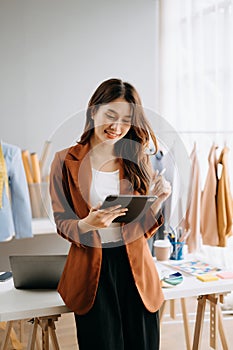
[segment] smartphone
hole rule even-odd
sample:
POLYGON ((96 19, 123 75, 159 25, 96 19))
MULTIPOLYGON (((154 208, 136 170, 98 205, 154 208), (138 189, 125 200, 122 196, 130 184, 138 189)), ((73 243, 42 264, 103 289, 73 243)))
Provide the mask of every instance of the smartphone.
POLYGON ((0 282, 4 282, 8 280, 12 277, 12 272, 8 271, 10 272, 6 272, 0 273, 0 282))
POLYGON ((116 218, 113 222, 123 222, 127 223, 131 222, 135 220, 139 220, 147 211, 157 198, 157 196, 149 195, 110 195, 108 196, 107 196, 102 206, 103 209, 106 208, 117 205, 122 205, 120 206, 124 208, 127 207, 128 209, 125 216, 120 216, 116 218))

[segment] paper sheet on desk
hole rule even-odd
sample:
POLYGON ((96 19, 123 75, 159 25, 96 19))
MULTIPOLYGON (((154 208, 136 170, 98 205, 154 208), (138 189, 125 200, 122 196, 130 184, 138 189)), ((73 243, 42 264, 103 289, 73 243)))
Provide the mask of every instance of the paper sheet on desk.
POLYGON ((169 266, 169 262, 165 262, 167 261, 163 262, 165 263, 157 261, 156 258, 153 258, 154 261, 159 275, 160 280, 161 280, 165 277, 163 276, 169 276, 167 275, 173 274, 175 273, 175 269, 169 266))

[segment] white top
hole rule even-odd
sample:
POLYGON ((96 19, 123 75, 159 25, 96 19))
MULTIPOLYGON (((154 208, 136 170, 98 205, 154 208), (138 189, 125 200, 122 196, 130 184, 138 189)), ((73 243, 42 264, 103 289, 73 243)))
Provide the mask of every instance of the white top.
MULTIPOLYGON (((92 167, 92 180, 90 192, 90 202, 92 207, 96 207, 99 202, 103 202, 105 198, 109 195, 118 195, 120 191, 119 186, 119 170, 111 172, 105 172, 97 170, 92 167)), ((122 236, 121 235, 121 228, 119 223, 112 223, 108 228, 98 229, 101 238, 101 242, 104 243, 111 242, 115 242, 121 240, 122 236)))

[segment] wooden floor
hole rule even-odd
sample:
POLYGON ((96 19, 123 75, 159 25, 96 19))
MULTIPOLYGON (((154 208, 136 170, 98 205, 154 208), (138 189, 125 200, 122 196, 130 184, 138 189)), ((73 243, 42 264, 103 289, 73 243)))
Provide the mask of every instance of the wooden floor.
MULTIPOLYGON (((184 332, 182 317, 180 311, 180 303, 178 299, 175 303, 176 319, 171 319, 170 314, 169 303, 167 303, 161 326, 161 345, 160 350, 185 350, 186 346, 184 332)), ((74 319, 72 314, 65 314, 61 316, 56 324, 56 331, 60 348, 62 350, 78 350, 77 340, 76 342, 75 324, 74 319)), ((233 349, 233 312, 227 311, 229 312, 224 313, 224 325, 229 346, 229 350, 233 349)), ((193 335, 196 306, 196 298, 186 299, 187 307, 189 314, 190 333, 192 337, 193 335)), ((206 350, 211 349, 209 345, 209 323, 208 314, 209 310, 207 305, 205 320, 203 330, 203 335, 200 350, 206 350)), ((23 340, 23 349, 26 349, 27 336, 31 325, 29 322, 25 322, 25 327, 24 325, 25 332, 23 340)), ((2 337, 3 331, 0 330, 0 340, 2 337)), ((13 349, 13 347, 9 345, 9 349, 13 349)), ((220 342, 219 343, 219 349, 221 349, 220 342)), ((16 326, 16 333, 18 330, 16 326)), ((125 349, 128 350, 134 350, 132 349, 125 349)), ((97 348, 92 350, 98 350, 97 348)))

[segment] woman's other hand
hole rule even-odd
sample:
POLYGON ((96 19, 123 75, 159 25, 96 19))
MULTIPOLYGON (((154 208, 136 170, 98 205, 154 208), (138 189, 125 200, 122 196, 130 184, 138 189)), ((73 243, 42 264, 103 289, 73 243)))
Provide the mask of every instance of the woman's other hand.
POLYGON ((159 198, 155 201, 155 202, 151 207, 156 214, 161 207, 161 204, 170 196, 171 192, 171 185, 169 181, 167 181, 163 175, 163 171, 159 174, 158 170, 156 170, 152 177, 150 194, 155 195, 159 198))

